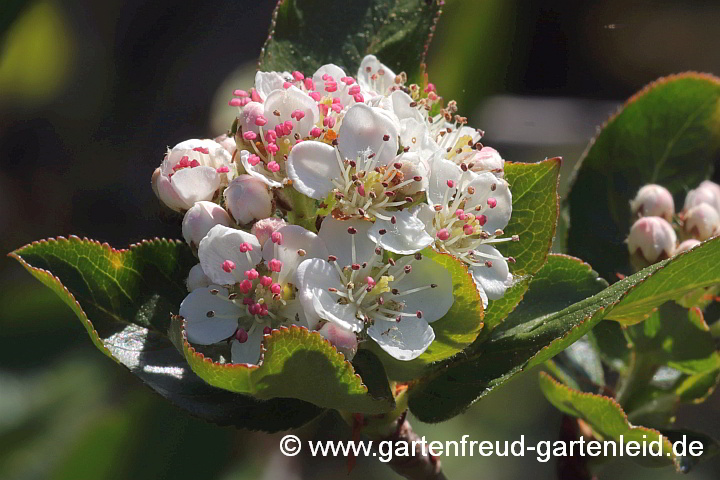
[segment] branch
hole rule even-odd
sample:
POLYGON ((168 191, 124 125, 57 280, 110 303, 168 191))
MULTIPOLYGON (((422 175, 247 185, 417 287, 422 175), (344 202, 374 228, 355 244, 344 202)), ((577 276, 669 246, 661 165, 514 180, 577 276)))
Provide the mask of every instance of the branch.
MULTIPOLYGON (((426 451, 427 455, 424 455, 421 446, 422 442, 420 438, 413 430, 406 417, 408 412, 406 410, 397 418, 395 431, 381 440, 393 442, 393 446, 392 451, 395 452, 395 444, 400 443, 404 444, 413 450, 411 456, 397 456, 393 455, 392 459, 387 463, 395 472, 407 479, 412 480, 447 480, 441 469, 440 460, 426 451)), ((379 442, 374 442, 376 449, 379 442)))

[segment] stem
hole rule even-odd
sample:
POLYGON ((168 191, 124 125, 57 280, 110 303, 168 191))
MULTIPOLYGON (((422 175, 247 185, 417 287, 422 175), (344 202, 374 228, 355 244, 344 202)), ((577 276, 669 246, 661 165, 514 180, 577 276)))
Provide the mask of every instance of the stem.
MULTIPOLYGON (((439 459, 422 450, 420 437, 414 432, 406 417, 407 410, 396 421, 396 427, 395 431, 380 441, 388 441, 393 442, 393 452, 395 449, 394 443, 401 443, 409 446, 412 450, 412 456, 394 456, 388 464, 395 472, 407 479, 412 480, 447 480, 441 469, 441 464, 439 459)), ((375 441, 374 445, 379 444, 375 441)))
POLYGON ((651 380, 658 368, 655 364, 646 361, 642 361, 637 353, 633 353, 628 371, 617 391, 616 400, 621 406, 625 407, 632 396, 639 388, 643 387, 651 380))

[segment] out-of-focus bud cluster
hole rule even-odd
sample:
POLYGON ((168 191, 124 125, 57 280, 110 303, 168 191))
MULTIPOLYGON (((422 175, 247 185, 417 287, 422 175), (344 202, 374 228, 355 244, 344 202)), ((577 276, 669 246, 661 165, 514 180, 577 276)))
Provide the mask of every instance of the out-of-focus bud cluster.
POLYGON ((628 248, 634 265, 641 268, 690 249, 720 232, 720 186, 710 181, 705 180, 696 189, 690 190, 686 196, 683 209, 676 214, 673 196, 664 186, 653 184, 645 185, 637 192, 636 196, 630 203, 631 212, 635 221, 631 228, 627 241, 628 248))

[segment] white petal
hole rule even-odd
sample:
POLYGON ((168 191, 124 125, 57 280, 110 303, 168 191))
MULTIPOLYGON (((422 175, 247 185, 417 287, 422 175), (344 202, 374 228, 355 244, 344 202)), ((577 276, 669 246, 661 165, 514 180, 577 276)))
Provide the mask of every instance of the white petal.
POLYGON ((292 180, 294 188, 305 195, 318 200, 324 199, 335 187, 331 180, 341 179, 342 175, 336 154, 335 149, 329 145, 314 141, 305 141, 293 147, 289 154, 286 166, 288 177, 292 180))
POLYGON ((341 68, 334 64, 330 63, 322 66, 314 73, 312 78, 314 83, 315 83, 316 91, 320 92, 324 92, 323 86, 325 82, 322 77, 327 74, 333 77, 333 81, 337 82, 339 89, 342 84, 340 79, 346 76, 345 71, 341 68))
POLYGON ((186 280, 186 285, 189 292, 191 292, 199 288, 208 287, 212 283, 210 279, 206 276, 202 268, 201 264, 198 264, 192 267, 189 272, 188 277, 186 280))
POLYGON ((409 211, 421 221, 422 221, 425 226, 426 232, 434 238, 436 231, 434 224, 434 220, 436 213, 430 205, 423 203, 414 207, 409 211))
POLYGON ((424 119, 417 107, 411 107, 410 103, 416 103, 408 94, 400 90, 393 91, 389 97, 392 103, 394 113, 395 113, 400 120, 413 118, 419 122, 425 123, 424 119))
POLYGON ((210 201, 221 184, 221 180, 219 175, 214 168, 205 166, 199 166, 192 168, 184 168, 176 172, 170 180, 173 187, 178 196, 185 204, 188 208, 198 201, 210 201))
POLYGON ((426 232, 424 223, 419 219, 408 211, 404 210, 395 212, 394 216, 396 220, 394 224, 390 221, 382 220, 377 220, 368 232, 369 238, 376 242, 379 242, 380 246, 392 252, 400 254, 412 254, 432 244, 434 239, 426 232), (383 236, 378 233, 381 229, 387 230, 383 236))
POLYGON ((231 345, 231 360, 233 364, 247 364, 258 365, 261 352, 261 347, 264 335, 263 331, 266 324, 255 323, 248 334, 247 342, 241 343, 235 339, 231 345))
POLYGON ((399 322, 393 322, 381 320, 376 320, 374 324, 367 330, 368 335, 384 350, 393 357, 399 360, 408 361, 413 359, 424 353, 434 339, 435 335, 432 329, 424 319, 410 318, 404 318, 399 322))
POLYGON ((276 246, 269 238, 265 243, 263 249, 263 259, 267 262, 274 258, 280 260, 283 265, 278 278, 278 283, 283 284, 294 281, 294 275, 298 265, 305 260, 313 258, 318 258, 327 259, 328 252, 323 241, 315 233, 311 232, 300 226, 294 225, 287 225, 276 231, 282 235, 282 243, 276 246), (302 249, 305 255, 301 256, 297 252, 302 249))
POLYGON ((343 69, 333 64, 327 64, 322 66, 314 73, 312 78, 315 85, 315 90, 324 96, 329 95, 333 98, 339 98, 343 107, 354 103, 353 97, 348 93, 348 89, 345 83, 341 82, 341 78, 347 76, 343 69), (326 74, 330 75, 337 84, 337 90, 334 92, 327 92, 325 89, 325 81, 321 78, 326 74))
POLYGON ((386 94, 388 89, 393 86, 396 75, 393 71, 383 64, 373 55, 366 55, 363 59, 359 68, 357 78, 359 84, 364 88, 378 93, 383 95, 386 94), (372 80, 371 76, 382 70, 384 72, 383 76, 378 74, 376 80, 372 80))
POLYGON ((257 71, 255 78, 255 89, 262 100, 265 100, 270 93, 276 90, 282 90, 285 82, 290 75, 286 72, 281 73, 277 72, 267 72, 257 71))
POLYGON ((321 318, 335 323, 340 326, 355 332, 360 332, 363 328, 363 321, 356 317, 357 310, 355 304, 337 304, 337 296, 329 292, 328 288, 343 288, 343 284, 335 267, 323 259, 309 259, 300 264, 296 272, 296 283, 298 290, 298 297, 309 317, 316 315, 321 318))
POLYGON ((405 313, 412 313, 422 311, 424 320, 430 323, 441 318, 448 312, 454 301, 453 295, 452 278, 447 269, 426 256, 420 260, 412 262, 412 271, 401 279, 392 283, 392 287, 402 292, 417 288, 435 284, 436 288, 429 288, 410 294, 399 297, 391 296, 386 297, 390 299, 400 300, 405 303, 405 313))
POLYGON ((431 165, 431 169, 430 176, 428 181, 427 194, 428 203, 432 205, 442 205, 445 199, 451 199, 455 189, 451 189, 450 193, 445 197, 446 192, 449 188, 447 184, 448 180, 452 180, 457 185, 463 173, 459 166, 445 159, 435 159, 431 165))
POLYGON ((274 179, 266 176, 266 171, 264 168, 264 163, 260 162, 254 166, 250 164, 248 160, 251 154, 249 151, 243 150, 238 155, 243 166, 246 172, 254 177, 258 178, 264 182, 269 188, 281 188, 284 184, 274 179))
POLYGON ((414 118, 400 119, 400 142, 403 147, 408 147, 410 152, 418 152, 427 162, 436 152, 441 153, 441 149, 432 138, 425 122, 418 121, 414 118))
POLYGON ((508 265, 506 261, 498 250, 488 245, 482 245, 474 250, 489 256, 487 257, 478 257, 481 259, 485 258, 491 262, 492 266, 488 268, 486 265, 469 267, 474 281, 479 290, 484 291, 487 298, 491 300, 501 299, 506 290, 510 286, 512 279, 508 265))
POLYGON ((293 125, 293 129, 289 137, 294 142, 292 138, 296 132, 303 138, 308 136, 310 131, 319 120, 319 111, 316 102, 310 97, 295 86, 291 86, 289 89, 276 90, 269 94, 266 99, 264 105, 265 117, 268 121, 264 128, 266 132, 280 123, 287 121, 291 121, 293 125), (298 120, 291 118, 291 114, 296 110, 300 110, 305 115, 302 119, 298 120), (277 111, 280 115, 275 115, 277 111))
POLYGON ((362 220, 337 220, 328 214, 323 221, 320 229, 318 235, 324 242, 329 254, 336 256, 338 264, 342 267, 348 266, 353 263, 353 242, 355 247, 355 263, 361 264, 369 260, 374 254, 375 246, 375 242, 370 240, 368 233, 373 224, 371 222, 362 220), (351 235, 347 232, 350 227, 356 228, 357 234, 351 235))
POLYGON ((507 182, 503 179, 499 179, 491 173, 487 172, 482 172, 478 174, 472 173, 472 180, 465 185, 464 188, 472 187, 476 190, 467 201, 465 209, 469 212, 472 211, 475 215, 482 214, 488 219, 483 227, 484 231, 493 232, 497 229, 504 229, 507 225, 512 213, 512 196, 507 182), (488 203, 489 198, 495 199, 495 207, 491 209, 488 203), (481 210, 477 211, 474 210, 476 206, 481 206, 481 210), (493 185, 495 185, 495 191, 491 190, 493 185))
POLYGON ((193 205, 188 205, 177 193, 169 177, 163 174, 156 177, 156 180, 157 197, 167 206, 176 211, 181 211, 189 208, 193 205))
POLYGON ((226 227, 222 225, 217 225, 210 230, 205 238, 200 242, 198 254, 203 270, 213 282, 223 285, 233 284, 242 279, 245 271, 255 267, 261 260, 261 248, 255 236, 249 233, 239 230, 226 227), (236 267, 231 273, 223 271, 222 265, 227 260, 234 262, 236 267), (245 254, 239 251, 241 243, 249 243, 253 249, 245 254))
POLYGON ((355 159, 361 154, 368 150, 377 154, 373 160, 376 165, 387 165, 395 159, 398 146, 398 126, 380 109, 362 104, 356 104, 348 109, 338 132, 338 147, 344 158, 355 159), (384 136, 389 136, 389 140, 385 141, 384 136))
POLYGON ((186 329, 189 342, 201 345, 210 345, 226 339, 235 333, 237 326, 237 318, 241 312, 239 308, 227 299, 228 292, 222 287, 212 286, 220 292, 216 296, 210 292, 210 288, 202 288, 194 290, 184 299, 180 306, 179 314, 186 320, 186 329), (210 310, 215 314, 211 317, 207 317, 210 310))
POLYGON ((409 179, 418 176, 422 177, 422 181, 415 181, 401 188, 399 191, 406 195, 413 195, 418 192, 426 190, 429 183, 428 179, 429 173, 429 163, 417 153, 411 152, 402 155, 398 157, 402 164, 401 171, 405 179, 409 179))

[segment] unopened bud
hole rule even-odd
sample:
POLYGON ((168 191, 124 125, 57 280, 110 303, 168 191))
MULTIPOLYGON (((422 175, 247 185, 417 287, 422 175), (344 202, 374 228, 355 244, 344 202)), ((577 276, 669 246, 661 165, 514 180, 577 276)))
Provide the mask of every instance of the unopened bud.
POLYGON ((255 220, 266 218, 271 216, 273 210, 272 201, 272 196, 268 189, 267 185, 260 179, 249 175, 241 175, 232 180, 224 192, 225 202, 226 206, 238 224, 247 224, 255 220))
MULTIPOLYGON (((249 102, 243 107, 242 111, 238 116, 238 125, 239 127, 238 132, 242 131, 244 133, 250 131, 255 133, 259 133, 260 127, 257 123, 258 118, 263 116, 264 112, 263 104, 256 102, 249 102)), ((242 140, 239 136, 237 140, 242 140)))
POLYGON ((698 205, 703 204, 709 204, 718 211, 720 211, 720 185, 707 180, 701 183, 696 189, 689 191, 686 197, 684 205, 684 209, 686 212, 698 205))
POLYGON ((220 224, 229 227, 232 222, 231 218, 223 208, 213 202, 201 201, 194 204, 185 214, 182 224, 182 234, 187 243, 193 247, 197 247, 202 239, 206 236, 209 230, 216 225, 220 224))
POLYGON ((630 203, 633 218, 649 216, 654 216, 661 217, 670 222, 675 211, 673 198, 669 191, 665 188, 659 185, 653 184, 649 184, 642 187, 637 193, 636 197, 630 203))
POLYGON ((256 236, 260 245, 264 245, 267 240, 270 239, 272 234, 287 224, 283 219, 275 217, 259 219, 251 228, 251 233, 256 236))
POLYGON ((222 134, 213 140, 222 146, 222 147, 232 155, 236 149, 236 145, 235 138, 227 135, 228 134, 222 134))
POLYGON ((700 244, 701 243, 699 240, 693 239, 688 239, 679 244, 675 252, 676 255, 683 252, 687 251, 700 244))
POLYGON ((684 222, 684 228, 687 233, 697 240, 704 241, 717 233, 720 228, 720 216, 715 208, 706 203, 701 203, 689 209, 683 216, 684 222))
POLYGON ((327 322, 317 331, 332 344, 336 347, 337 350, 345 356, 346 360, 351 360, 354 356, 357 350, 358 343, 356 334, 350 330, 341 327, 331 322, 327 322))
POLYGON ((491 147, 486 146, 475 152, 471 159, 469 161, 472 165, 471 170, 475 172, 488 171, 494 173, 498 178, 502 178, 504 175, 504 160, 500 155, 498 151, 491 147))
POLYGON ((677 240, 676 235, 672 227, 667 221, 660 217, 643 217, 636 221, 631 228, 630 233, 627 240, 629 253, 639 256, 647 262, 651 264, 673 255, 677 240))

